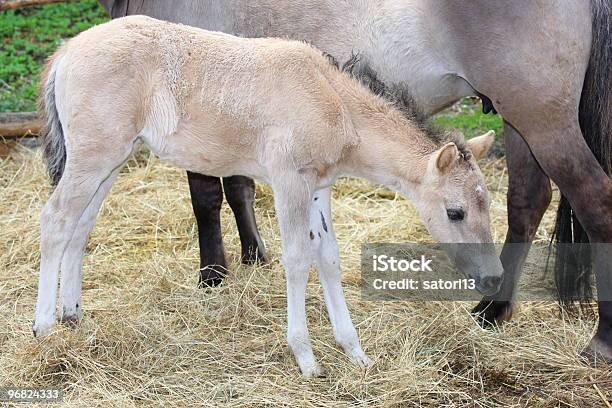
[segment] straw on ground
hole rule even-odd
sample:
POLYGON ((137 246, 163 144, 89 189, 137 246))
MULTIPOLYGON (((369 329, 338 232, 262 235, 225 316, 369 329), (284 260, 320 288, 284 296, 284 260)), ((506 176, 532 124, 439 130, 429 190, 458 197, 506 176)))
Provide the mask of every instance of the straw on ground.
MULTIPOLYGON (((41 340, 32 338, 31 328, 38 272, 38 216, 51 190, 37 153, 20 148, 0 164, 0 371, 0 385, 64 386, 66 406, 279 406, 391 406, 480 407, 511 406, 556 407, 597 407, 610 399, 610 368, 592 368, 577 356, 590 337, 594 321, 559 319, 555 304, 543 302, 523 304, 514 321, 496 331, 483 331, 468 317, 472 303, 367 302, 359 296, 361 242, 430 241, 413 208, 406 200, 362 181, 341 180, 335 189, 333 205, 349 307, 366 351, 376 362, 366 373, 350 363, 336 345, 330 331, 321 290, 314 273, 308 288, 308 316, 315 352, 328 371, 328 378, 303 381, 285 341, 285 283, 279 259, 280 244, 270 188, 258 185, 257 214, 263 236, 274 260, 270 266, 245 267, 239 263, 239 241, 229 208, 223 210, 224 237, 232 272, 221 288, 205 291, 196 288, 198 256, 196 233, 184 173, 142 152, 131 160, 108 197, 90 241, 84 269, 85 318, 81 326, 41 340)), ((493 197, 492 212, 495 242, 502 242, 506 230, 505 211, 506 176, 502 159, 482 164, 493 197)), ((548 241, 555 214, 550 209, 536 236, 539 241, 548 241)))

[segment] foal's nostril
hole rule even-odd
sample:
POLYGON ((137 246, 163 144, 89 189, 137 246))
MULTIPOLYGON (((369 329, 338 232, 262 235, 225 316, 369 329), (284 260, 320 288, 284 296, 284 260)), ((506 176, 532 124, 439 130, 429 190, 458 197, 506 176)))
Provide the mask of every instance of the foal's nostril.
POLYGON ((503 279, 502 277, 498 277, 494 276, 492 277, 486 277, 481 280, 480 284, 484 292, 492 292, 494 293, 498 291, 503 279))

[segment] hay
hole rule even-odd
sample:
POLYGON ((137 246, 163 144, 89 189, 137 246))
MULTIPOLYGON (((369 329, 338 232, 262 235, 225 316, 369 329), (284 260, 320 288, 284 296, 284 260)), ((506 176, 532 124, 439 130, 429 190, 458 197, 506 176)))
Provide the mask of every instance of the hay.
MULTIPOLYGON (((308 288, 308 320, 315 353, 328 370, 328 378, 303 381, 285 341, 285 283, 278 259, 280 244, 270 189, 258 185, 257 213, 261 231, 273 260, 270 266, 251 267, 239 265, 239 242, 230 210, 223 206, 224 239, 232 273, 221 288, 205 291, 196 288, 198 257, 196 232, 189 199, 185 173, 143 153, 131 160, 107 199, 89 243, 84 268, 84 321, 76 331, 65 329, 45 339, 33 339, 31 328, 38 276, 38 212, 51 191, 37 153, 21 148, 0 164, 0 385, 59 386, 66 388, 65 406, 197 406, 433 406, 482 407, 505 406, 603 406, 602 397, 592 383, 611 376, 604 368, 591 368, 580 360, 577 353, 586 345, 595 324, 591 321, 558 319, 556 305, 544 302, 524 303, 514 321, 497 331, 482 331, 468 316, 473 303, 368 302, 361 299, 359 288, 359 254, 361 242, 430 240, 411 205, 394 194, 361 181, 340 180, 334 192, 334 216, 345 273, 343 279, 351 312, 365 350, 376 362, 366 373, 351 363, 334 343, 320 288, 314 273, 308 288)), ((493 196, 492 215, 495 241, 502 242, 506 231, 505 210, 506 175, 502 159, 483 164, 493 196)), ((548 240, 554 215, 550 210, 537 234, 537 240, 548 240)), ((611 397, 605 381, 597 386, 607 399, 611 397)))

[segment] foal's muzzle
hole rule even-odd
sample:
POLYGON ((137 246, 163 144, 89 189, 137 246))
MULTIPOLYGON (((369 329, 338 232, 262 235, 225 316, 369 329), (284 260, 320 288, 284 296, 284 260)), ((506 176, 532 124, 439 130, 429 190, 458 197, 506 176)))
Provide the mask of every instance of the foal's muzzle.
POLYGON ((484 278, 472 277, 474 279, 476 288, 480 293, 486 296, 492 296, 499 292, 503 281, 503 276, 485 276, 484 278))

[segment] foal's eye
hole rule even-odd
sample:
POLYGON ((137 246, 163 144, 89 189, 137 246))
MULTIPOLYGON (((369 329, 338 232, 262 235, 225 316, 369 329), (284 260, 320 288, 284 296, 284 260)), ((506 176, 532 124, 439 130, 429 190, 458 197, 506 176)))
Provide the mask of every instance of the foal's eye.
POLYGON ((447 214, 448 218, 452 221, 460 221, 464 219, 465 215, 465 214, 464 210, 460 209, 447 209, 447 214))

